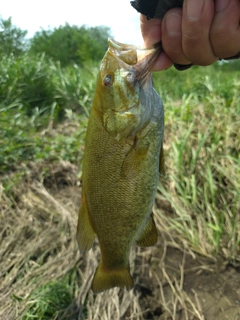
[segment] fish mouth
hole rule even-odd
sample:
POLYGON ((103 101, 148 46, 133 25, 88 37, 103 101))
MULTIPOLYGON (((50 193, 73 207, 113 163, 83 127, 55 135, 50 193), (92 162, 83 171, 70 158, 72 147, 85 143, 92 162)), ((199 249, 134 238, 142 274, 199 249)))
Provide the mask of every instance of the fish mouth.
POLYGON ((138 49, 138 47, 134 45, 121 43, 112 38, 108 38, 108 44, 110 48, 112 48, 118 52, 133 50, 136 49, 134 50, 138 49))
POLYGON ((148 48, 141 48, 134 45, 127 44, 121 43, 110 37, 108 40, 109 53, 115 57, 119 62, 120 66, 127 70, 130 69, 135 71, 136 79, 141 82, 144 82, 149 74, 152 67, 161 52, 163 51, 161 41, 152 46, 148 48))

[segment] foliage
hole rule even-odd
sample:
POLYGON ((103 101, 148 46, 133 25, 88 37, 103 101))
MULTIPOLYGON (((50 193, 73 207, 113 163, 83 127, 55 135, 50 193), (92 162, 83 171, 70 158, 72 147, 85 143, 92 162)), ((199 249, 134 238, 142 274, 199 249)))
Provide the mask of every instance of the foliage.
POLYGON ((86 125, 86 119, 83 115, 79 116, 75 115, 75 114, 71 116, 72 112, 68 109, 65 111, 72 121, 70 125, 66 123, 65 131, 62 126, 60 130, 56 125, 55 116, 55 105, 53 105, 49 112, 42 114, 37 108, 30 118, 23 114, 20 108, 15 108, 12 110, 6 110, 0 111, 0 174, 4 174, 6 171, 11 170, 13 171, 18 170, 22 163, 28 163, 32 161, 38 161, 46 159, 50 162, 62 159, 62 160, 75 161, 81 157, 80 147, 84 140, 86 125), (71 131, 71 127, 73 130, 72 135, 66 135, 67 131, 71 131))
POLYGON ((69 68, 63 70, 59 63, 55 63, 47 59, 44 55, 37 57, 30 57, 27 53, 16 59, 12 56, 2 58, 0 65, 0 94, 1 98, 0 109, 0 174, 10 169, 15 170, 21 162, 48 158, 51 161, 61 158, 67 160, 79 158, 79 143, 83 141, 86 120, 85 116, 77 116, 81 114, 88 115, 92 97, 93 87, 95 80, 94 73, 76 66, 69 68), (64 119, 70 119, 71 121, 79 124, 78 130, 74 130, 73 136, 65 137, 65 132, 53 134, 52 129, 58 130, 57 125, 59 121, 64 119))
POLYGON ((174 212, 172 217, 161 215, 161 204, 159 213, 163 222, 177 233, 183 241, 188 241, 194 250, 206 255, 220 253, 229 259, 234 259, 239 251, 239 238, 240 234, 239 223, 240 198, 239 194, 240 186, 240 139, 240 101, 239 88, 240 84, 237 72, 214 71, 214 67, 202 68, 196 67, 186 73, 180 73, 174 70, 154 77, 164 95, 165 107, 165 120, 167 127, 165 138, 168 145, 168 150, 166 158, 166 165, 168 169, 167 186, 164 182, 159 187, 159 191, 170 203, 174 212), (167 93, 169 86, 176 89, 171 93, 167 93), (182 91, 182 99, 178 100, 177 94, 182 91), (164 81, 169 76, 170 80, 164 81))
POLYGON ((21 319, 27 320, 36 318, 41 319, 53 319, 58 311, 66 308, 70 305, 72 297, 71 296, 70 288, 63 284, 59 282, 51 283, 38 289, 36 294, 31 297, 32 301, 30 299, 31 306, 26 315, 21 319))
MULTIPOLYGON (((203 67, 193 66, 192 68, 182 72, 179 72, 172 68, 164 72, 154 73, 155 86, 164 100, 175 100, 192 97, 200 99, 208 98, 210 94, 215 94, 222 99, 226 99, 227 104, 230 105, 232 101, 236 96, 235 89, 239 82, 238 79, 238 69, 234 67, 239 64, 240 61, 231 61, 220 66, 218 62, 208 67, 203 67)), ((240 108, 237 105, 236 108, 240 108)))
MULTIPOLYGON (((40 319, 48 320, 55 319, 59 319, 65 311, 71 304, 74 299, 74 289, 72 281, 69 281, 69 276, 65 277, 66 278, 59 281, 55 281, 47 283, 36 289, 28 298, 28 309, 23 316, 21 320, 40 319)), ((73 319, 73 315, 69 314, 69 318, 73 319)))
POLYGON ((51 104, 54 98, 54 94, 51 79, 51 63, 47 62, 44 56, 35 57, 30 59, 28 55, 26 54, 16 59, 13 55, 7 56, 3 56, 0 62, 0 84, 1 88, 0 97, 2 105, 9 106, 21 104, 28 115, 32 114, 33 110, 37 107, 41 109, 51 104))
POLYGON ((47 59, 44 55, 32 56, 27 53, 16 59, 12 54, 8 57, 4 55, 0 61, 0 110, 11 109, 15 107, 21 107, 21 111, 30 116, 37 112, 44 113, 49 111, 54 104, 54 113, 56 118, 61 119, 65 112, 64 111, 65 108, 70 108, 76 111, 81 112, 89 106, 90 99, 89 92, 95 80, 91 72, 87 69, 80 68, 76 66, 63 70, 58 62, 55 63, 51 60, 47 59))
POLYGON ((26 44, 25 37, 28 31, 24 31, 12 25, 11 17, 5 20, 1 17, 0 18, 0 57, 3 55, 8 55, 12 54, 16 56, 17 56, 24 52, 26 48, 26 44))
POLYGON ((41 32, 37 32, 31 40, 30 52, 35 53, 33 54, 44 53, 56 61, 60 61, 61 65, 64 66, 75 64, 82 66, 89 61, 99 61, 103 56, 107 48, 107 39, 110 35, 110 28, 102 26, 96 27, 89 27, 83 26, 79 27, 74 25, 72 26, 66 23, 65 26, 61 26, 52 30, 42 30, 41 32))
POLYGON ((220 71, 221 70, 226 72, 239 71, 240 69, 240 60, 238 59, 234 59, 230 60, 225 60, 219 61, 219 62, 214 64, 214 67, 215 69, 220 71))

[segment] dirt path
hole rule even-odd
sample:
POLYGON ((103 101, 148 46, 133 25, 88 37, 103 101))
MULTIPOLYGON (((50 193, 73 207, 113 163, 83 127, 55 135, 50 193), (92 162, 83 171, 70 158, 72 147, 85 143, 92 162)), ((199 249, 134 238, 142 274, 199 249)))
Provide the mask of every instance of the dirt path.
POLYGON ((199 319, 204 320, 240 320, 240 268, 229 265, 218 264, 210 260, 196 255, 192 255, 182 252, 178 249, 173 247, 169 244, 164 248, 160 245, 155 248, 151 251, 145 253, 146 263, 149 259, 150 269, 144 278, 139 271, 139 289, 142 293, 140 297, 140 304, 143 304, 150 309, 144 319, 193 320, 199 319), (146 258, 149 253, 148 259, 146 258))

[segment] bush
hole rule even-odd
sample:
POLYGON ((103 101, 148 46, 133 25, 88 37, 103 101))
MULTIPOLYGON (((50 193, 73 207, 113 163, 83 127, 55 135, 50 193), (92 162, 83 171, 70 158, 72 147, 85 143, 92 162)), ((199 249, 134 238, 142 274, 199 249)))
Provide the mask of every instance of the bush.
POLYGON ((77 64, 83 67, 84 64, 90 61, 99 61, 103 56, 107 48, 107 40, 110 35, 110 28, 102 26, 97 27, 75 26, 70 26, 69 24, 65 24, 65 26, 61 26, 52 30, 42 30, 41 32, 37 32, 31 40, 30 52, 35 54, 44 53, 49 57, 56 61, 59 61, 63 67, 70 65, 77 64))

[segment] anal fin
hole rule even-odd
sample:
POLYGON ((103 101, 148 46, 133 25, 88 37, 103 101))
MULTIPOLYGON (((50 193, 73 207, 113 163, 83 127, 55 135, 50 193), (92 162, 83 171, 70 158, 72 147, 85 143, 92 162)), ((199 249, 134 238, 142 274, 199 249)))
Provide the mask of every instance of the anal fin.
POLYGON ((146 247, 154 245, 157 242, 158 238, 158 234, 157 229, 155 223, 153 219, 153 215, 152 213, 145 227, 136 242, 139 246, 143 246, 146 247))

